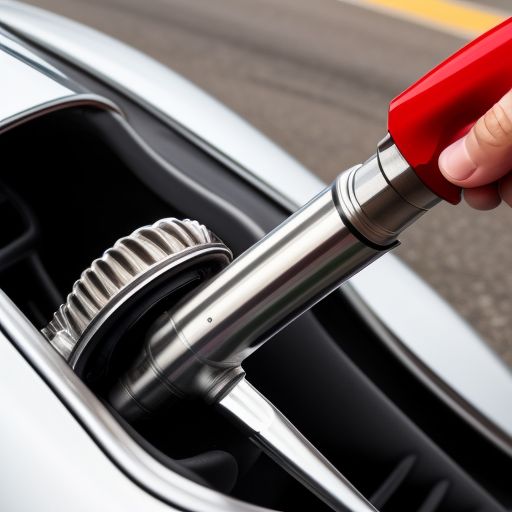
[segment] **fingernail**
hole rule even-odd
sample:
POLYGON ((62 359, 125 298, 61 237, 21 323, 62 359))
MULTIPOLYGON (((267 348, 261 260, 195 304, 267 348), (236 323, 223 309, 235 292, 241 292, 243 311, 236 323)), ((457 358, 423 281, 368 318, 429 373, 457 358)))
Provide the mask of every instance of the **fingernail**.
POLYGON ((459 181, 469 178, 475 171, 477 166, 475 164, 471 159, 468 153, 465 142, 465 138, 462 138, 446 148, 441 154, 439 158, 439 165, 440 169, 446 177, 459 181))

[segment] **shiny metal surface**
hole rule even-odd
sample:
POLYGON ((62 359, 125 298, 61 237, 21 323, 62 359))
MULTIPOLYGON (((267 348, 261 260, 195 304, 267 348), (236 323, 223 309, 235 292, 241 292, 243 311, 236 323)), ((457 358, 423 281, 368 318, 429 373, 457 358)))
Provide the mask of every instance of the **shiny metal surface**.
POLYGON ((80 87, 77 83, 73 83, 68 77, 59 70, 41 58, 26 47, 16 41, 13 35, 6 31, 0 28, 0 49, 5 52, 12 55, 46 76, 74 91, 78 91, 80 87))
POLYGON ((221 397, 240 376, 239 364, 269 338, 335 288, 344 280, 385 252, 386 248, 380 250, 366 246, 348 229, 341 219, 333 199, 333 191, 328 188, 240 257, 183 303, 157 321, 147 337, 144 352, 131 370, 123 379, 112 397, 114 406, 122 413, 129 410, 129 398, 134 397, 146 409, 152 410, 166 400, 172 400, 173 394, 202 395, 213 402, 221 397), (155 383, 159 383, 159 390, 155 389, 155 383))
MULTIPOLYGON (((24 491, 25 497, 42 498, 34 506, 25 508, 56 511, 81 510, 101 510, 106 502, 111 510, 117 510, 115 503, 119 503, 119 510, 140 510, 157 511, 173 509, 195 512, 264 512, 270 510, 242 502, 202 486, 170 470, 152 457, 130 437, 105 407, 76 375, 65 361, 4 293, 0 291, 0 345, 6 338, 43 379, 52 391, 43 392, 46 388, 40 381, 29 389, 37 390, 35 395, 17 403, 15 410, 21 412, 26 403, 28 410, 37 410, 43 417, 41 435, 47 432, 45 418, 55 414, 55 436, 50 433, 39 442, 39 449, 44 449, 43 458, 36 458, 37 450, 29 459, 31 469, 45 475, 44 480, 30 479, 31 492, 24 491), (49 464, 58 459, 60 466, 59 474, 65 474, 64 480, 48 479, 49 464), (42 487, 54 490, 53 482, 62 485, 62 480, 70 484, 64 489, 60 489, 58 497, 44 493, 42 487), (106 500, 97 507, 82 508, 82 504, 92 503, 96 492, 98 497, 106 500), (95 492, 84 493, 84 482, 90 482, 95 492), (68 509, 63 506, 71 496, 75 501, 68 509), (54 443, 54 451, 49 446, 50 440, 54 443), (70 479, 70 475, 76 475, 77 480, 70 479), (44 465, 36 469, 36 463, 44 465), (61 447, 55 445, 57 438, 61 447)), ((18 433, 21 425, 25 430, 30 424, 24 419, 18 423, 6 422, 17 429, 17 438, 25 442, 31 441, 18 433)), ((18 392, 28 385, 28 381, 17 388, 18 392)), ((17 474, 17 482, 26 482, 17 474)), ((36 427, 34 440, 38 440, 36 427)), ((33 422, 37 428, 40 422, 33 422)))
POLYGON ((389 133, 378 145, 378 158, 381 170, 385 178, 396 192, 413 206, 417 208, 427 210, 431 208, 439 202, 439 198, 428 189, 421 181, 418 177, 415 172, 405 172, 410 169, 409 165, 395 144, 389 133))
POLYGON ((88 106, 118 112, 120 111, 111 101, 98 95, 85 92, 76 84, 71 83, 61 72, 46 63, 36 55, 0 31, 0 73, 2 77, 0 84, 0 133, 33 119, 54 111, 68 108, 88 106))
MULTIPOLYGON (((156 410, 164 404, 182 396, 201 396, 215 403, 238 382, 242 375, 241 365, 243 360, 281 329, 350 277, 391 248, 400 232, 425 213, 425 209, 413 206, 396 191, 383 176, 379 158, 375 156, 362 165, 344 173, 328 188, 238 258, 232 264, 171 311, 160 317, 147 335, 144 350, 127 374, 122 377, 110 396, 111 402, 121 414, 130 416, 156 410)), ((403 174, 414 172, 407 166, 400 169, 403 174)), ((419 181, 418 187, 425 188, 419 181)))
POLYGON ((219 401, 218 407, 234 421, 239 423, 248 431, 251 439, 293 476, 334 510, 338 512, 376 512, 376 510, 324 456, 263 396, 243 378, 231 390, 228 394, 219 401))
POLYGON ((2 99, 0 103, 0 129, 4 126, 9 124, 15 116, 45 104, 74 95, 73 91, 52 79, 42 74, 38 71, 12 55, 0 50, 0 69, 9 71, 3 74, 0 83, 0 95, 2 99))
POLYGON ((7 512, 23 511, 52 512, 86 512, 107 510, 111 512, 170 512, 178 509, 149 494, 120 471, 79 423, 51 389, 9 341, 0 331, 0 396, 4 410, 9 412, 0 423, 0 452, 2 456, 0 467, 0 510, 7 512))
POLYGON ((341 212, 360 234, 373 243, 380 246, 386 246, 395 242, 400 233, 441 200, 427 189, 409 166, 388 135, 381 143, 377 153, 362 165, 340 175, 336 182, 336 189, 339 197, 341 212), (414 202, 421 205, 417 207, 414 202))
POLYGON ((112 38, 80 24, 29 5, 7 0, 1 0, 0 5, 0 23, 17 33, 49 49, 56 54, 86 70, 144 105, 154 113, 230 167, 234 171, 288 208, 305 203, 323 188, 322 182, 310 173, 298 162, 225 106, 173 71, 138 51, 112 38), (286 188, 293 202, 279 191, 286 188), (297 175, 301 176, 301 180, 294 180, 297 175))
POLYGON ((137 294, 137 289, 148 286, 149 282, 164 275, 178 264, 199 255, 205 249, 209 248, 225 254, 225 264, 231 260, 231 253, 212 232, 196 221, 168 218, 138 229, 130 235, 119 240, 88 268, 75 283, 66 301, 54 315, 53 319, 42 332, 65 359, 74 367, 97 328, 97 324, 106 321, 114 313, 119 302, 125 302, 137 294))
POLYGON ((17 126, 28 122, 32 120, 50 113, 67 109, 87 107, 98 109, 111 111, 115 113, 120 114, 118 107, 107 99, 98 95, 86 93, 78 93, 37 105, 32 108, 21 112, 8 118, 0 127, 0 133, 7 131, 17 126))
POLYGON ((327 189, 241 256, 211 283, 195 294, 193 300, 185 303, 172 314, 173 321, 180 333, 198 356, 205 360, 217 363, 239 364, 270 337, 334 288, 340 280, 345 279, 357 269, 367 264, 379 255, 379 251, 364 246, 343 224, 333 203, 331 190, 327 189))
MULTIPOLYGON (((341 175, 337 181, 238 258, 228 267, 176 307, 159 318, 147 334, 144 349, 133 366, 118 382, 109 396, 110 402, 124 416, 131 419, 143 413, 155 412, 177 398, 199 396, 218 405, 251 430, 252 437, 274 460, 337 511, 367 512, 375 509, 354 489, 278 411, 246 383, 241 365, 243 360, 283 327, 337 287, 343 281, 386 252, 396 240, 398 234, 427 210, 410 205, 384 178, 377 156, 341 175)), ((402 173, 414 172, 407 167, 402 173)))
MULTIPOLYGON (((332 291, 352 275, 386 252, 404 229, 427 211, 412 205, 395 190, 384 177, 377 155, 363 164, 344 173, 329 187, 238 258, 227 268, 171 311, 161 316, 147 335, 144 349, 130 370, 119 381, 110 395, 111 402, 122 415, 131 416, 158 410, 163 404, 184 396, 201 396, 212 402, 219 401, 243 375, 241 368, 242 361, 277 332, 332 291)), ((400 170, 405 174, 414 172, 407 166, 400 170)), ((418 181, 421 194, 425 186, 418 181)))

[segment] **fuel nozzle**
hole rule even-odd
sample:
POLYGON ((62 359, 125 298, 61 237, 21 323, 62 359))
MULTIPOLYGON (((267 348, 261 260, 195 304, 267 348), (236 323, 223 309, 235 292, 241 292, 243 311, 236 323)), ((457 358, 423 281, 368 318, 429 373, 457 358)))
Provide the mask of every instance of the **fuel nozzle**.
MULTIPOLYGON (((249 428, 257 442, 275 459, 305 483, 336 510, 369 511, 375 510, 244 380, 243 361, 276 333, 357 272, 395 246, 401 233, 442 199, 457 204, 462 192, 443 178, 437 163, 441 151, 468 130, 474 122, 512 87, 512 23, 510 19, 462 49, 396 98, 390 105, 388 134, 378 146, 376 154, 363 163, 344 172, 327 188, 238 258, 225 267, 225 250, 217 245, 215 237, 208 239, 218 260, 216 270, 222 269, 154 321, 148 332, 139 356, 110 392, 110 403, 129 420, 155 412, 183 397, 199 397, 217 405, 249 428)), ((80 341, 69 349, 64 339, 71 361, 88 351, 80 349, 80 341)), ((130 294, 132 300, 144 295, 145 284, 130 294)), ((92 337, 99 331, 84 329, 92 337)), ((173 234, 179 232, 173 222, 173 234)))
POLYGON ((217 402, 243 377, 242 362, 272 336, 336 288, 344 281, 396 245, 400 233, 440 200, 418 177, 401 154, 389 135, 381 143, 376 154, 366 162, 343 173, 325 190, 183 301, 160 317, 148 333, 143 351, 131 370, 123 376, 110 395, 111 403, 123 414, 134 417, 158 410, 179 397, 188 396, 202 397, 211 402, 217 402))
POLYGON ((390 106, 388 134, 378 147, 376 154, 364 163, 341 174, 334 183, 242 255, 208 283, 167 314, 167 319, 148 336, 143 354, 112 395, 113 403, 121 410, 136 411, 135 402, 145 411, 160 407, 175 394, 196 395, 216 402, 240 379, 242 361, 268 339, 355 273, 396 245, 400 233, 442 199, 455 203, 460 202, 461 191, 442 176, 437 163, 440 152, 468 128, 512 86, 512 18, 487 33, 458 52, 393 100, 390 106))

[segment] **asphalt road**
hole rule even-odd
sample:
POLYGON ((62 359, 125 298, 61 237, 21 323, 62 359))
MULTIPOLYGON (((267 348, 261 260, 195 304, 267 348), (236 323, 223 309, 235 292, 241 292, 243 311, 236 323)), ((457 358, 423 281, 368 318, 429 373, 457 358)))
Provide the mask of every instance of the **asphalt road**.
MULTIPOLYGON (((36 4, 95 27, 139 48, 178 71, 234 109, 328 182, 341 170, 361 161, 374 152, 377 143, 385 133, 387 104, 396 94, 465 42, 458 37, 332 0, 153 0, 31 0, 36 4)), ((512 366, 512 212, 503 206, 492 212, 477 213, 464 206, 443 205, 436 208, 403 237, 403 245, 396 251, 467 319, 512 366)), ((488 4, 503 8, 509 6, 509 0, 483 0, 488 4)))

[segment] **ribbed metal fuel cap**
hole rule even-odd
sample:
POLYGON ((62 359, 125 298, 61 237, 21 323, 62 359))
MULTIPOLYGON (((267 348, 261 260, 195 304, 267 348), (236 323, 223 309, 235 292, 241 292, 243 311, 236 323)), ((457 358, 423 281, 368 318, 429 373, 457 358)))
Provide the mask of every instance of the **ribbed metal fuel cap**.
POLYGON ((99 258, 92 263, 75 283, 66 301, 57 311, 42 332, 59 353, 80 373, 88 359, 101 341, 103 357, 112 350, 124 330, 161 300, 191 282, 201 282, 219 271, 231 261, 232 255, 228 248, 209 230, 197 221, 166 218, 148 226, 141 227, 128 236, 120 239, 99 258))

